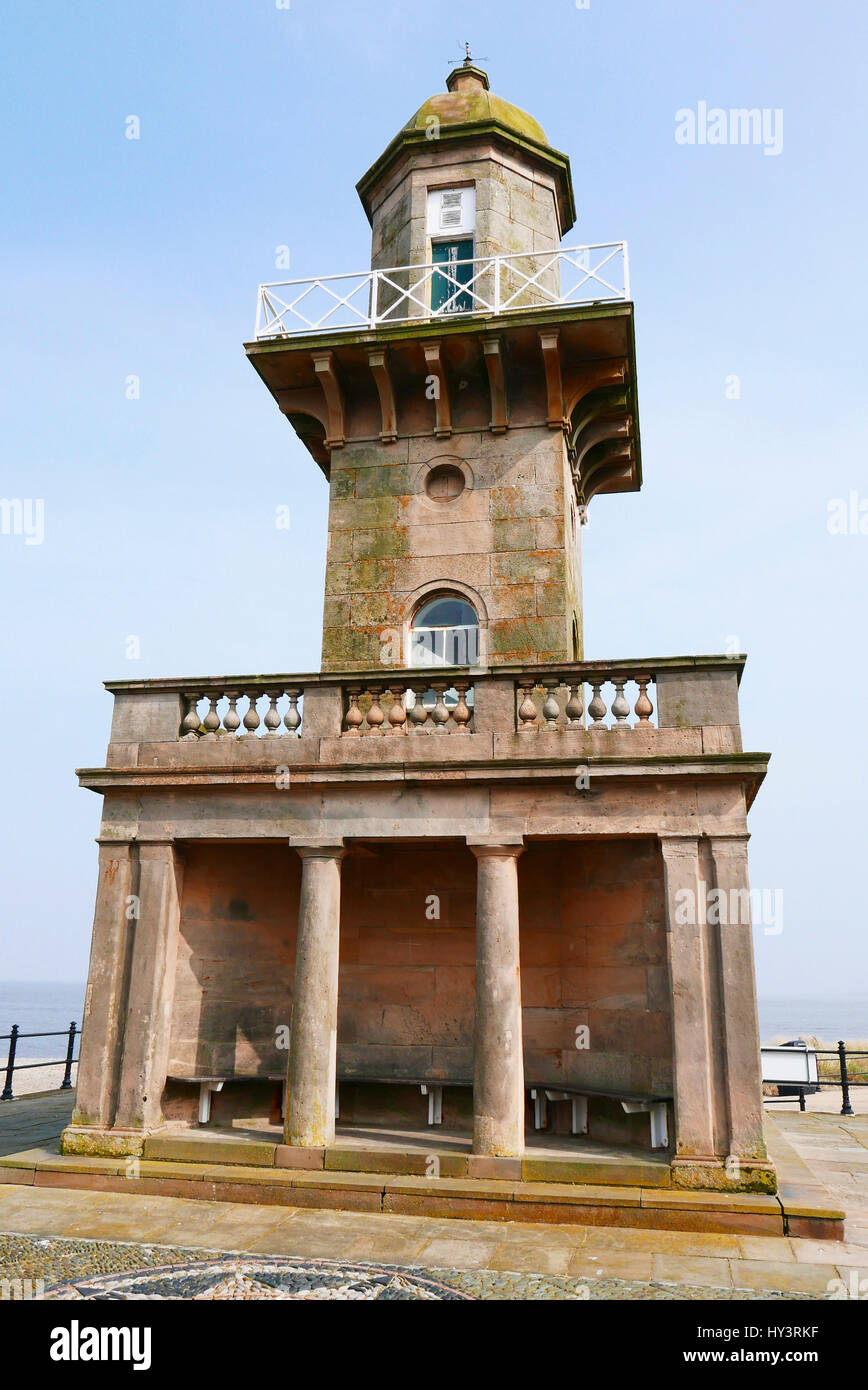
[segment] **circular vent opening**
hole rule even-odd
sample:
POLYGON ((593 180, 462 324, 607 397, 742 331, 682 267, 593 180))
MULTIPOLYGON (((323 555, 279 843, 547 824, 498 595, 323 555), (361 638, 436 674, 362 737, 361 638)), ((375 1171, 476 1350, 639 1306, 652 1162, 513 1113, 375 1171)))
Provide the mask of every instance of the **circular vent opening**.
POLYGON ((425 487, 428 496, 437 502, 446 502, 451 501, 460 496, 465 487, 465 478, 461 469, 454 464, 443 464, 432 469, 426 478, 425 487))

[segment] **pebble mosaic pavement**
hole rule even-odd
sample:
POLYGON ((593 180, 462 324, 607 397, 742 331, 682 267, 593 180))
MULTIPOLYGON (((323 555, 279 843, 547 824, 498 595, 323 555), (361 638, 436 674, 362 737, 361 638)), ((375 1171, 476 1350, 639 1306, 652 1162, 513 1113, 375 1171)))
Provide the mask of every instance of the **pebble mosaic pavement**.
POLYGON ((611 1279, 593 1279, 492 1270, 436 1269, 289 1257, 268 1257, 175 1247, 91 1240, 0 1235, 0 1264, 6 1278, 45 1283, 38 1295, 47 1299, 139 1300, 144 1299, 298 1299, 475 1301, 480 1300, 707 1300, 810 1299, 808 1294, 611 1279))

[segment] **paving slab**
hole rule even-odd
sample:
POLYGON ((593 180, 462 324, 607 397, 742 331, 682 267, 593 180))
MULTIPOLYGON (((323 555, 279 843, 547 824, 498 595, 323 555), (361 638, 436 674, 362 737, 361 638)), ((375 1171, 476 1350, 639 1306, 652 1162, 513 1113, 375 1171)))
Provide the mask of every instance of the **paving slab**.
POLYGON ((567 1271, 568 1275, 583 1276, 597 1279, 606 1278, 629 1280, 651 1281, 653 1276, 653 1253, 634 1250, 629 1251, 614 1249, 595 1255, 592 1251, 579 1248, 571 1257, 567 1271))
POLYGON ((679 1284, 703 1285, 725 1288, 732 1285, 730 1262, 724 1258, 662 1254, 655 1254, 653 1258, 652 1277, 657 1280, 679 1284))

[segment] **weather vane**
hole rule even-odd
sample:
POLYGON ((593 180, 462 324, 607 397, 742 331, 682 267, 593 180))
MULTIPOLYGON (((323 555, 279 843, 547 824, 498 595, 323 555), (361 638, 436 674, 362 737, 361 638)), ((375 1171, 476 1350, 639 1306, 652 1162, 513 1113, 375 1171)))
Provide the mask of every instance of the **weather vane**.
MULTIPOLYGON (((459 58, 449 60, 450 65, 454 65, 460 63, 464 66, 474 66, 469 42, 465 42, 458 45, 464 49, 463 63, 459 58)), ((483 57, 479 61, 483 62, 488 61, 487 57, 483 57)))

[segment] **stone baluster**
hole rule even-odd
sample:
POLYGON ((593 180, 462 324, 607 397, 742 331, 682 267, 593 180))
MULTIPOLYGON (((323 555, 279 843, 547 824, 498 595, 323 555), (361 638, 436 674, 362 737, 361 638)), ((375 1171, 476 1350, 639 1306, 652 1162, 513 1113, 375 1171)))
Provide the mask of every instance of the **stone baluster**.
POLYGON ((555 693, 560 684, 560 680, 557 676, 552 678, 545 678, 542 682, 543 689, 547 691, 542 710, 542 714, 546 721, 545 728, 552 731, 559 731, 560 706, 555 693))
POLYGON ((379 703, 379 698, 383 689, 382 685, 370 686, 370 693, 372 698, 370 707, 367 713, 368 733, 380 734, 385 718, 385 714, 379 703))
POLYGON ((519 686, 517 691, 518 701, 519 733, 534 731, 537 726, 537 709, 532 697, 534 687, 532 683, 519 686))
POLYGON ((208 696, 210 707, 202 722, 206 732, 204 737, 209 738, 216 738, 218 732, 221 726, 221 720, 216 707, 221 697, 219 694, 215 696, 210 695, 208 696))
POLYGON ((469 681, 455 681, 455 687, 458 694, 458 702, 451 714, 455 725, 454 732, 459 733, 469 732, 468 726, 472 717, 472 711, 466 700, 466 696, 472 685, 469 681))
POLYGON ((650 724, 650 717, 653 712, 653 707, 647 692, 647 686, 651 677, 637 677, 636 681, 639 688, 639 694, 635 704, 634 709, 639 724, 650 724))
POLYGON ((428 719, 428 711, 424 705, 423 700, 423 690, 414 691, 414 703, 407 714, 412 727, 411 732, 416 733, 422 733, 425 725, 428 719))
POLYGON ((443 680, 438 680, 431 683, 433 689, 437 697, 436 703, 431 713, 435 726, 435 733, 442 734, 448 732, 446 726, 450 719, 450 711, 445 703, 444 694, 449 688, 450 682, 443 680))
POLYGON ((300 728, 302 721, 302 714, 298 708, 298 702, 302 692, 300 688, 291 687, 286 690, 289 700, 289 706, 283 720, 285 726, 290 736, 300 737, 300 728))
POLYGON ((277 703, 282 692, 278 691, 274 692, 266 692, 269 700, 269 707, 264 716, 263 722, 266 730, 266 736, 277 736, 281 726, 281 717, 277 709, 277 703))
POLYGON ((360 732, 360 727, 364 721, 364 716, 359 706, 359 698, 362 690, 361 686, 348 687, 349 704, 345 718, 345 733, 358 736, 360 732))
POLYGON ((615 691, 615 697, 612 704, 611 711, 615 720, 613 727, 629 728, 627 721, 630 711, 629 703, 624 695, 624 681, 614 681, 615 691))
POLYGON ((389 732, 393 734, 402 734, 406 732, 406 713, 403 703, 404 688, 402 684, 386 688, 386 696, 391 698, 392 702, 388 714, 389 732))
POLYGON ((583 729, 583 713, 584 709, 583 690, 583 682, 569 684, 569 697, 566 703, 565 712, 568 721, 567 728, 570 730, 583 729))
POLYGON ((239 696, 238 692, 226 692, 229 703, 229 707, 223 721, 223 726, 227 734, 231 735, 235 735, 241 724, 241 718, 237 711, 236 707, 239 696))
POLYGON ((588 707, 588 713, 593 721, 589 727, 606 728, 604 721, 607 711, 606 704, 600 693, 600 688, 603 682, 600 680, 592 681, 592 698, 588 707))
POLYGON ((257 699, 259 698, 259 693, 252 689, 249 693, 249 706, 243 718, 243 724, 247 734, 254 734, 260 723, 260 718, 256 706, 257 699))
POLYGON ((200 736, 199 732, 200 720, 197 708, 199 700, 203 697, 200 693, 191 693, 185 696, 188 708, 181 725, 181 738, 185 740, 197 740, 200 736))

